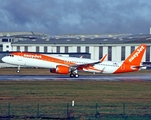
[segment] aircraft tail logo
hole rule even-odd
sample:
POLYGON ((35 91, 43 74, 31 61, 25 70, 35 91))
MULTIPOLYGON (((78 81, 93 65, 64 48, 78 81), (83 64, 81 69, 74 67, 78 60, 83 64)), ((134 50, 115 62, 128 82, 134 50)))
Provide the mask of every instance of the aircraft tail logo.
POLYGON ((145 51, 146 49, 146 45, 144 44, 142 44, 135 50, 134 51, 131 55, 130 54, 124 62, 125 63, 133 64, 138 65, 140 65, 141 62, 145 51))

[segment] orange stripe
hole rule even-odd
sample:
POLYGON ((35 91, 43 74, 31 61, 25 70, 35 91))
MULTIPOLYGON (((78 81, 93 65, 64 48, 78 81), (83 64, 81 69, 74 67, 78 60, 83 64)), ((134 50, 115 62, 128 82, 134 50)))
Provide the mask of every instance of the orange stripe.
POLYGON ((42 54, 38 54, 25 52, 14 52, 11 54, 18 56, 24 57, 37 59, 46 61, 53 62, 55 63, 68 65, 68 66, 76 64, 73 62, 69 62, 71 61, 67 62, 67 61, 52 57, 53 56, 47 56, 42 54))

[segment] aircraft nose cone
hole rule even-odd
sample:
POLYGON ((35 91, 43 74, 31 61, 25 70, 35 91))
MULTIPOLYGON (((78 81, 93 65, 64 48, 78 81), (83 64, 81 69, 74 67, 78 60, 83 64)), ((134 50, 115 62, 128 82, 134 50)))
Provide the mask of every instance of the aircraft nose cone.
POLYGON ((1 60, 4 62, 6 62, 6 57, 3 57, 1 60))

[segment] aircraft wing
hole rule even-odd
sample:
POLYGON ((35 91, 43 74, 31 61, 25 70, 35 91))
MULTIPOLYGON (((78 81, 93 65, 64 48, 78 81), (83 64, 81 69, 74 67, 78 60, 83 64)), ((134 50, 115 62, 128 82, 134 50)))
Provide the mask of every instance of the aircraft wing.
POLYGON ((96 65, 94 64, 102 63, 105 59, 107 55, 107 53, 103 58, 96 62, 83 64, 77 65, 72 65, 69 67, 76 67, 78 69, 82 69, 88 67, 96 65))

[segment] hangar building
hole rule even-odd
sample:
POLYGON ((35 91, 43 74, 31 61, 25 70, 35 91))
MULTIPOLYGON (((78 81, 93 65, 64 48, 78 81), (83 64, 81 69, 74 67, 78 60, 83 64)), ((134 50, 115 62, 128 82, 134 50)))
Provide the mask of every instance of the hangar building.
POLYGON ((30 32, 3 32, 1 33, 0 34, 0 52, 15 51, 22 51, 35 52, 56 53, 81 53, 79 52, 85 53, 89 53, 92 55, 90 56, 83 56, 85 57, 89 57, 92 59, 100 59, 104 56, 102 55, 108 54, 107 60, 117 61, 121 61, 123 60, 134 51, 135 48, 141 44, 147 44, 147 49, 143 58, 143 62, 150 62, 151 60, 151 51, 150 53, 151 47, 151 34, 139 34, 135 35, 129 34, 107 34, 87 35, 67 35, 53 36, 46 34, 30 32))

